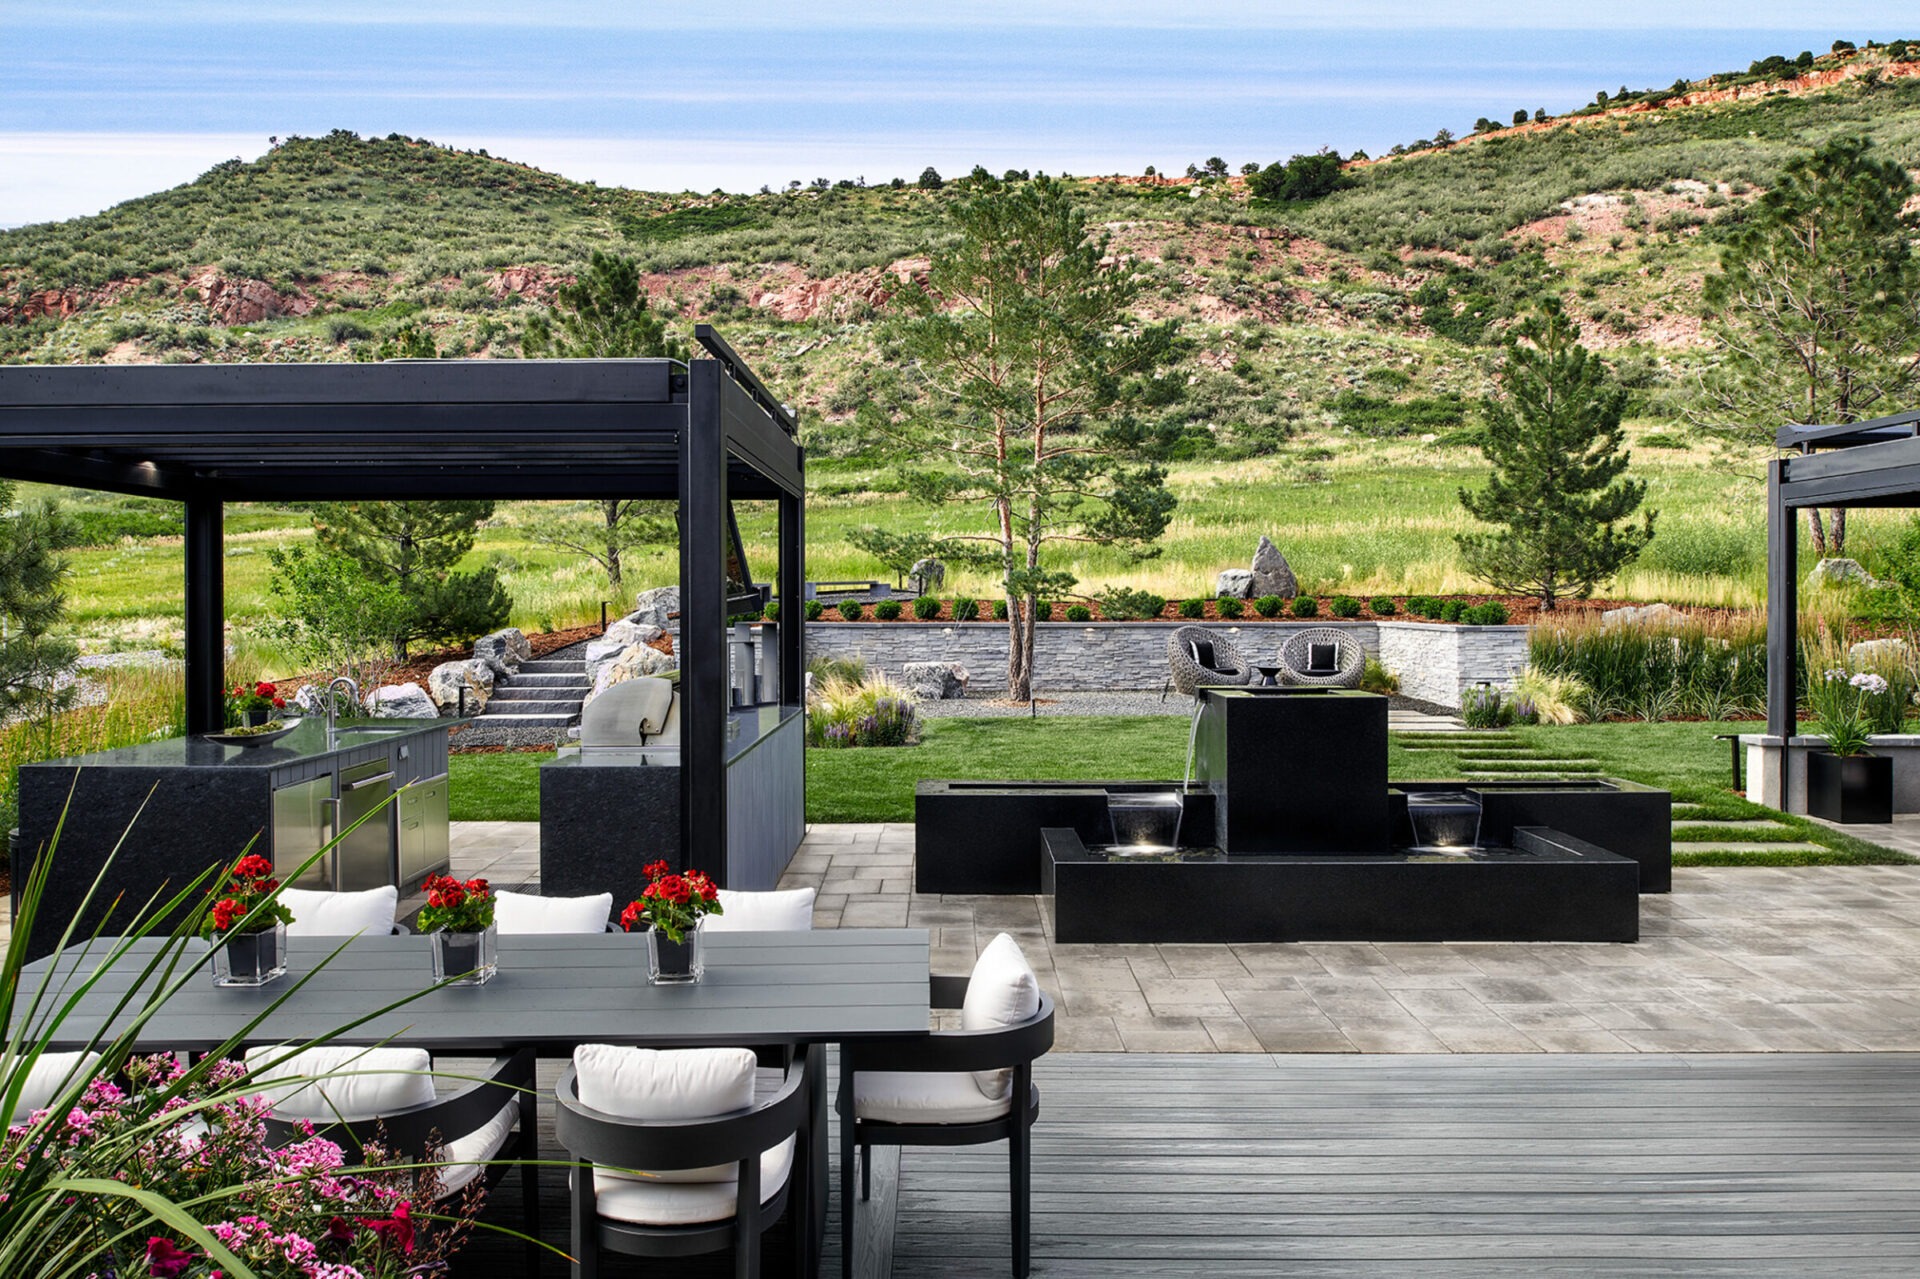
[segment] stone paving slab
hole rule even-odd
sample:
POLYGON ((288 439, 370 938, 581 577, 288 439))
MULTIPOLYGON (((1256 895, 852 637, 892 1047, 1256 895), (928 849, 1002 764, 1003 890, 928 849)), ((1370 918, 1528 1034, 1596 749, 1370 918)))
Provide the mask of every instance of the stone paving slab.
MULTIPOLYGON (((929 928, 936 972, 964 973, 998 931, 1015 936, 1058 1005, 1057 1050, 1094 1052, 1287 1052, 1291 1053, 1920 1051, 1920 865, 1880 866, 1676 868, 1672 894, 1642 897, 1642 940, 1634 944, 1544 943, 1320 943, 1219 945, 1056 945, 1043 898, 913 894, 911 888, 912 825, 896 823, 813 825, 782 886, 821 888, 815 926, 912 926, 929 928)), ((530 823, 455 823, 454 873, 486 874, 504 888, 537 880, 537 826, 530 823)))

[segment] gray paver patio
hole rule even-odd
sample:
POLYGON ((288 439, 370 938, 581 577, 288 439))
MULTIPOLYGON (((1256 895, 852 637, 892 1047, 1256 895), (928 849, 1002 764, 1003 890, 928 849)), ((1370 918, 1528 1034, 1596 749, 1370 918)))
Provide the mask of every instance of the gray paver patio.
MULTIPOLYGON (((819 888, 816 926, 918 926, 931 930, 935 971, 965 973, 994 933, 1008 931, 1019 941, 1059 1006, 1057 1050, 1107 1052, 1725 1052, 1920 1051, 1920 865, 1677 869, 1673 894, 1642 897, 1642 940, 1636 944, 1310 943, 1276 945, 1054 945, 1041 898, 920 895, 911 892, 913 829, 904 824, 813 825, 782 884, 819 888)), ((455 827, 455 873, 487 875, 504 888, 537 880, 537 825, 459 822, 455 827)))

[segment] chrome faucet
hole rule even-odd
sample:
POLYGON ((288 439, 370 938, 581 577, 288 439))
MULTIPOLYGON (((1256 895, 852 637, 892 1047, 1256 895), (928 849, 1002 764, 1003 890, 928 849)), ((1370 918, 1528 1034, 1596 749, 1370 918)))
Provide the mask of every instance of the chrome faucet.
POLYGON ((333 691, 340 685, 345 685, 351 699, 351 705, 357 709, 361 704, 361 693, 356 681, 346 676, 338 676, 331 680, 327 687, 325 699, 326 720, 329 736, 335 731, 337 703, 333 691))

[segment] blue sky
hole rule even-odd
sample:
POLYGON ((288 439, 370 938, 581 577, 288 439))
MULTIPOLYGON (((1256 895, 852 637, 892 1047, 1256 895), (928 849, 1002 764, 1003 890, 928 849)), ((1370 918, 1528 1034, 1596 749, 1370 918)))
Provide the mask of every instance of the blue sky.
POLYGON ((187 180, 224 157, 259 155, 271 135, 395 131, 511 156, 577 178, 657 189, 751 189, 792 179, 915 176, 926 164, 961 173, 974 164, 1084 173, 1182 167, 1212 155, 1262 162, 1325 146, 1374 150, 1518 108, 1568 109, 1625 83, 1634 89, 1741 66, 1762 55, 1826 49, 1834 39, 1920 37, 1920 11, 1897 3, 1599 0, 1575 5, 1389 0, 1224 0, 1176 5, 1145 0, 975 0, 967 4, 737 0, 717 6, 473 0, 457 5, 285 0, 139 4, 0 0, 0 27, 9 51, 8 91, 0 99, 0 225, 74 216, 187 180))

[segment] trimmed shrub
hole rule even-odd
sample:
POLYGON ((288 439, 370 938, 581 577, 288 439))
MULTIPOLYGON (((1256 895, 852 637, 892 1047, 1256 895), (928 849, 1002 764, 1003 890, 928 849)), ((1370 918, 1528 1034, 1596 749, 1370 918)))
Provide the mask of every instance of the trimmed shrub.
POLYGON ((1292 601, 1291 611, 1295 617, 1308 618, 1316 616, 1319 610, 1317 598, 1310 595, 1299 595, 1292 601))
POLYGON ((1406 603, 1407 610, 1414 615, 1430 619, 1437 619, 1440 615, 1442 605, 1436 598, 1424 595, 1409 597, 1406 603))
POLYGON ((1221 596, 1216 601, 1216 614, 1219 618, 1231 620, 1240 618, 1243 614, 1244 609, 1243 600, 1233 596, 1221 596))
POLYGON ((763 609, 763 615, 764 619, 771 622, 778 621, 779 617, 780 606, 778 602, 771 602, 763 609))
POLYGON ((1390 617, 1396 615, 1398 610, 1394 600, 1387 596, 1375 596, 1368 603, 1369 609, 1378 617, 1390 617))
POLYGON ((1441 604, 1439 612, 1439 620, 1449 623, 1455 623, 1459 622, 1468 606, 1464 602, 1457 600, 1448 600, 1441 604))
POLYGON ((1508 623, 1509 614, 1505 605, 1498 601, 1490 601, 1463 609, 1459 620, 1468 625, 1499 625, 1508 623))
POLYGON ((1108 620, 1150 620, 1158 617, 1165 608, 1166 600, 1162 597, 1147 591, 1116 587, 1100 597, 1102 616, 1108 620))
POLYGON ((899 618, 902 612, 902 604, 896 600, 888 599, 877 602, 874 607, 874 614, 877 619, 883 621, 893 621, 899 618))
POLYGON ((972 598, 959 597, 954 600, 952 611, 952 620, 959 622, 975 621, 978 617, 978 602, 972 598))
POLYGON ((1286 608, 1286 601, 1278 595, 1265 595, 1256 599, 1253 603, 1254 610, 1259 616, 1270 619, 1279 615, 1286 608))
POLYGON ((1179 616, 1186 619, 1200 619, 1205 617, 1205 600, 1200 598, 1189 598, 1179 602, 1177 610, 1179 616))
POLYGON ((1330 602, 1329 611, 1332 616, 1347 619, 1356 618, 1362 613, 1362 606, 1359 600, 1353 597, 1345 595, 1338 595, 1330 602))
POLYGON ((1065 614, 1067 621, 1071 622, 1084 623, 1092 620, 1092 614, 1091 609, 1084 605, 1074 604, 1067 607, 1065 614))
POLYGON ((819 620, 825 614, 825 606, 820 600, 811 600, 806 602, 804 611, 806 620, 810 622, 819 620))
POLYGON ((995 599, 991 606, 992 617, 997 621, 1005 621, 1009 619, 1010 611, 1007 601, 1003 599, 995 599))
POLYGON ((941 610, 941 601, 933 596, 922 596, 914 599, 911 606, 913 614, 918 620, 928 621, 937 618, 941 610))
POLYGON ((1045 621, 1049 622, 1053 620, 1056 606, 1052 601, 1038 600, 1036 606, 1035 621, 1045 621))
POLYGON ((857 600, 846 600, 841 603, 838 610, 842 618, 847 621, 860 621, 864 616, 865 611, 863 603, 857 600))

